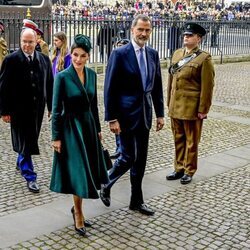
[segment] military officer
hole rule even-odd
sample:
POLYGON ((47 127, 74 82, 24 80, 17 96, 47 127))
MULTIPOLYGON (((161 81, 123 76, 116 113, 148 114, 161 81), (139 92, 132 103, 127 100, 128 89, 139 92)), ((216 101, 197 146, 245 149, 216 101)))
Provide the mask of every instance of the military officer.
POLYGON ((173 55, 172 63, 169 69, 168 92, 167 104, 169 109, 169 116, 171 120, 171 126, 173 134, 175 146, 175 153, 174 172, 166 176, 167 180, 173 180, 180 179, 181 184, 187 184, 191 182, 193 176, 197 169, 198 147, 201 135, 203 121, 207 116, 211 105, 214 82, 214 69, 210 54, 199 49, 202 38, 206 33, 205 29, 196 23, 186 23, 184 27, 184 48, 176 50, 173 55))
POLYGON ((2 62, 5 57, 7 54, 7 43, 3 37, 2 35, 4 32, 4 26, 3 22, 0 21, 0 67, 1 67, 2 62))
POLYGON ((43 40, 43 34, 44 34, 42 30, 38 28, 35 30, 37 34, 37 41, 36 50, 48 56, 49 56, 49 47, 47 43, 43 40))

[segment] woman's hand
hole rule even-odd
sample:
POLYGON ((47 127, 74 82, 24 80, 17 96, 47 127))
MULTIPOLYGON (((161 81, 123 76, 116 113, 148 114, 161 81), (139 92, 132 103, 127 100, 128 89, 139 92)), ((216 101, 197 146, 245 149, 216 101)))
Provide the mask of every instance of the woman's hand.
POLYGON ((120 125, 118 121, 116 120, 114 121, 109 122, 109 127, 111 132, 115 133, 117 135, 121 133, 120 125))
POLYGON ((55 151, 59 153, 61 153, 61 140, 55 140, 57 141, 52 141, 52 146, 55 151))
POLYGON ((98 134, 100 141, 102 141, 102 133, 100 131, 98 134))

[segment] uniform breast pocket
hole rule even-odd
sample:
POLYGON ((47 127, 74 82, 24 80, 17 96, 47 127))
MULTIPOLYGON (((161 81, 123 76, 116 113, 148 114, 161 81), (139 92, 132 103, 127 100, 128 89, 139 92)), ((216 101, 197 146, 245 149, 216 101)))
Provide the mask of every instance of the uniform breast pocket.
POLYGON ((188 64, 184 66, 181 70, 181 74, 183 78, 189 78, 195 75, 199 66, 199 64, 195 63, 188 63, 188 64))

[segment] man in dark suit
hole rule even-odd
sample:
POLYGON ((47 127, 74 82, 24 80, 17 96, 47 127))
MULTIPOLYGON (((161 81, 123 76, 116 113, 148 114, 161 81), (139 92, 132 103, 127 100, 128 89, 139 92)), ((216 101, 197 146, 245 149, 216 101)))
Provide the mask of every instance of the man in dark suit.
POLYGON ((169 57, 171 58, 174 51, 179 48, 181 47, 181 29, 178 27, 176 22, 174 21, 172 26, 168 28, 167 33, 167 47, 169 50, 169 57))
POLYGON ((21 33, 20 42, 21 48, 17 51, 5 57, 0 72, 0 115, 3 121, 11 124, 11 129, 12 143, 14 151, 18 153, 17 164, 17 168, 20 169, 22 176, 26 179, 28 188, 32 192, 36 193, 39 192, 39 187, 36 181, 37 175, 34 171, 31 155, 39 154, 38 139, 43 118, 46 101, 50 115, 52 103, 53 76, 49 57, 39 52, 35 51, 35 47, 37 43, 37 35, 35 31, 29 28, 25 28, 21 33))
POLYGON ((132 39, 130 43, 114 50, 111 54, 107 67, 104 89, 105 115, 105 120, 109 122, 110 130, 114 133, 120 135, 120 140, 121 154, 114 164, 109 173, 110 184, 103 185, 100 194, 101 199, 106 206, 110 206, 110 190, 113 184, 126 172, 130 169, 131 191, 130 210, 136 210, 147 215, 153 215, 155 212, 144 204, 142 190, 142 181, 145 170, 147 156, 149 133, 152 122, 152 104, 155 110, 157 119, 156 124, 156 130, 159 131, 164 126, 164 111, 162 81, 158 52, 146 45, 152 30, 151 22, 148 16, 142 15, 137 15, 133 21, 131 29, 132 39))
POLYGON ((107 56, 107 60, 108 59, 110 55, 113 48, 115 34, 116 34, 115 28, 112 23, 106 22, 101 26, 101 27, 97 37, 97 44, 99 47, 101 59, 102 62, 104 62, 105 53, 106 51, 107 56), (106 50, 105 51, 105 46, 106 46, 106 50))

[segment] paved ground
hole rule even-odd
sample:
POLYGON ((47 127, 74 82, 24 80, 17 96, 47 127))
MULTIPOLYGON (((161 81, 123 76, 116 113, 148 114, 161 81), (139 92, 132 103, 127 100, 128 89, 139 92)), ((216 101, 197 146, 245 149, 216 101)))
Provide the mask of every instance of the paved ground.
MULTIPOLYGON (((25 183, 20 175, 15 169, 15 154, 11 151, 9 126, 0 122, 0 163, 1 171, 0 194, 0 249, 7 249, 250 249, 249 214, 250 201, 249 196, 250 180, 250 63, 235 63, 223 65, 216 65, 216 85, 214 93, 214 103, 208 119, 205 121, 202 139, 200 146, 199 168, 191 185, 183 186, 178 181, 170 182, 165 179, 166 174, 172 170, 173 154, 173 142, 168 118, 164 130, 158 133, 151 131, 149 154, 146 174, 144 180, 144 191, 146 202, 157 210, 154 217, 147 217, 131 211, 127 208, 129 200, 130 190, 128 175, 121 179, 112 190, 112 206, 106 209, 99 200, 87 200, 85 204, 86 216, 93 221, 94 226, 88 230, 87 236, 83 238, 75 234, 70 213, 71 203, 71 196, 52 193, 48 189, 51 169, 52 151, 50 147, 50 126, 45 118, 40 140, 41 148, 41 155, 34 158, 41 190, 39 194, 28 193, 25 183)), ((109 133, 106 123, 102 123, 104 138, 104 144, 112 151, 114 147, 114 136, 109 133)), ((102 90, 103 76, 99 75, 99 102, 101 119, 103 119, 102 90)), ((163 69, 164 82, 166 83, 167 69, 163 69)))

